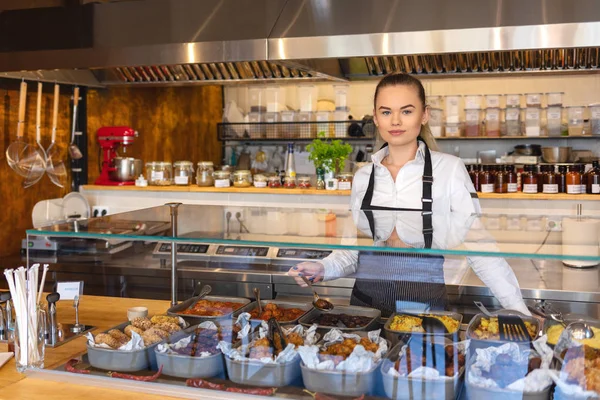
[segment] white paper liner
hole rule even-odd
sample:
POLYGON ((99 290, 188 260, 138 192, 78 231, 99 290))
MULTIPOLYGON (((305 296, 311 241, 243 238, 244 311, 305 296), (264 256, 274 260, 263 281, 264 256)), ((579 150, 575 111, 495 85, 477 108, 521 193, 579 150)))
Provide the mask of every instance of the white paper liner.
POLYGON ((477 349, 474 362, 469 367, 467 371, 467 379, 470 384, 478 387, 505 390, 508 392, 539 392, 547 389, 552 383, 551 371, 549 367, 552 360, 553 354, 552 349, 547 344, 547 336, 545 335, 532 342, 535 349, 535 353, 541 357, 541 368, 533 371, 526 376, 512 383, 503 389, 493 380, 483 376, 483 372, 489 372, 499 355, 507 353, 514 362, 527 364, 530 357, 531 350, 525 350, 516 343, 507 343, 497 347, 490 347, 482 349, 477 349))
MULTIPOLYGON (((180 356, 185 356, 174 351, 175 350, 185 348, 191 341, 194 334, 192 331, 189 335, 174 343, 160 343, 157 347, 157 351, 161 353, 165 353, 180 356)), ((218 330, 218 326, 214 322, 210 321, 205 321, 198 325, 199 328, 214 330, 218 330)), ((203 352, 192 357, 197 358, 203 358, 208 357, 214 355, 209 352, 203 352)))
MULTIPOLYGON (((361 345, 357 345, 351 354, 347 358, 336 365, 333 360, 319 361, 319 355, 320 347, 315 345, 306 345, 298 347, 298 351, 303 362, 307 368, 321 370, 331 370, 351 372, 355 373, 364 372, 369 372, 375 368, 383 356, 387 353, 388 347, 387 341, 380 336, 380 330, 368 332, 367 335, 370 341, 378 344, 378 348, 375 353, 368 351, 361 345)), ((324 335, 323 339, 325 348, 335 343, 340 343, 349 338, 359 341, 361 337, 360 335, 343 333, 337 329, 332 329, 324 335)))

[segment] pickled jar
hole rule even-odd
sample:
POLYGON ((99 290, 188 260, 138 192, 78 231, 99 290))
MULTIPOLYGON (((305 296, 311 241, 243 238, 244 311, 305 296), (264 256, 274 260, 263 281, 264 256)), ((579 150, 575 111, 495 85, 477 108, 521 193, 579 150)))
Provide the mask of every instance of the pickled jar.
POLYGON ((203 187, 210 187, 214 186, 214 176, 213 178, 214 170, 214 165, 212 161, 202 161, 197 163, 196 182, 198 186, 203 187))
POLYGON ((506 175, 507 189, 507 193, 516 193, 518 190, 518 179, 517 174, 516 174, 514 165, 508 165, 505 167, 506 175))
POLYGON ((166 186, 171 185, 172 177, 173 173, 172 164, 168 162, 153 161, 146 163, 146 170, 148 178, 148 184, 155 186, 166 186))
POLYGON ((175 185, 188 186, 192 181, 194 171, 193 170, 193 163, 189 161, 178 161, 173 164, 174 170, 174 180, 175 185))
POLYGON ((233 183, 234 187, 242 188, 246 188, 251 186, 252 184, 252 176, 251 171, 247 170, 238 170, 233 173, 233 183))
POLYGON ((311 178, 308 176, 302 176, 298 177, 298 187, 301 188, 306 189, 311 187, 311 178))
POLYGON ((522 190, 523 193, 533 194, 538 193, 538 176, 535 170, 535 165, 524 165, 524 172, 521 174, 522 190))
POLYGON ((225 188, 230 187, 231 183, 230 179, 231 175, 229 171, 224 171, 220 170, 222 171, 215 171, 214 174, 214 186, 218 188, 225 188))
POLYGON ((337 176, 338 182, 338 190, 351 190, 352 186, 353 178, 353 174, 349 173, 342 173, 337 176))
POLYGON ((553 165, 544 165, 542 167, 543 193, 552 194, 559 193, 559 179, 555 173, 555 169, 553 165))
POLYGON ((482 168, 482 172, 480 172, 479 177, 480 188, 482 193, 494 193, 495 176, 490 165, 484 165, 482 168))
POLYGON ((568 171, 566 175, 566 193, 571 194, 581 194, 581 175, 579 171, 579 167, 576 165, 571 165, 568 167, 568 171))
POLYGON ((261 174, 256 174, 258 175, 254 175, 253 179, 253 183, 256 188, 266 188, 267 186, 267 181, 268 181, 266 176, 261 174))
POLYGON ((296 181, 295 177, 289 176, 285 176, 284 179, 283 187, 288 189, 292 189, 296 188, 296 181))
POLYGON ((281 181, 279 176, 277 175, 273 175, 275 176, 270 176, 268 179, 268 187, 271 188, 280 188, 281 186, 281 181))

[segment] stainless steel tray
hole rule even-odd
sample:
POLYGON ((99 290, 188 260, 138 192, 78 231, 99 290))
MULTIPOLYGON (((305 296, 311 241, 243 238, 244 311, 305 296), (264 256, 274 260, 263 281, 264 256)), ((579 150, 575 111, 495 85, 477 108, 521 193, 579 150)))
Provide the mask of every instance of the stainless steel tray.
MULTIPOLYGON (((317 331, 322 334, 334 328, 338 329, 343 332, 347 332, 368 331, 377 329, 379 326, 379 319, 381 316, 381 311, 376 309, 357 306, 335 306, 334 310, 331 311, 332 314, 342 314, 363 316, 373 318, 366 326, 357 328, 342 328, 322 325, 318 325, 317 331)), ((310 321, 315 318, 315 317, 325 313, 314 308, 313 309, 300 318, 298 322, 305 327, 309 327, 313 325, 310 321)))
MULTIPOLYGON (((600 320, 593 319, 583 314, 567 313, 568 314, 563 314, 563 316, 567 325, 572 322, 582 320, 586 322, 595 327, 600 327, 600 320)), ((542 330, 543 334, 546 334, 549 328, 555 325, 559 325, 561 324, 549 318, 545 318, 542 330)), ((548 343, 548 345, 553 347, 555 344, 548 343)))
POLYGON ((395 313, 389 317, 384 326, 384 336, 394 345, 398 343, 404 337, 413 335, 432 336, 444 336, 457 342, 460 329, 460 325, 462 324, 463 316, 459 313, 448 311, 429 311, 431 312, 420 313, 418 314, 429 315, 447 316, 456 320, 459 322, 458 329, 454 332, 445 334, 437 333, 423 333, 407 331, 399 331, 391 329, 390 327, 392 323, 394 316, 399 315, 405 315, 401 312, 395 313))
POLYGON ((344 371, 308 369, 302 362, 300 365, 304 386, 310 391, 330 394, 334 395, 349 396, 373 395, 375 391, 376 385, 380 371, 380 367, 381 361, 379 361, 370 372, 353 373, 344 371))
MULTIPOLYGON (((481 348, 485 348, 495 346, 500 346, 506 343, 508 341, 480 339, 475 336, 473 332, 480 322, 482 318, 489 318, 482 313, 479 313, 474 316, 467 327, 466 338, 471 340, 469 348, 469 354, 474 354, 476 349, 481 348)), ((532 323, 536 328, 536 332, 539 332, 540 328, 540 322, 535 317, 527 316, 517 311, 511 310, 502 310, 491 315, 497 316, 501 313, 504 315, 516 315, 520 317, 525 321, 532 323)), ((530 347, 528 343, 524 345, 528 349, 530 347)), ((536 340, 535 336, 532 340, 536 340)))
POLYGON ((292 360, 284 364, 264 364, 259 361, 249 360, 233 360, 225 356, 225 362, 229 379, 236 383, 256 386, 277 387, 292 385, 297 385, 301 383, 300 361, 300 357, 298 356, 292 360))
MULTIPOLYGON (((264 308, 268 304, 275 304, 280 307, 285 308, 296 308, 306 311, 297 318, 293 320, 287 321, 277 321, 281 324, 289 325, 296 325, 298 322, 298 320, 308 313, 313 307, 310 302, 306 303, 294 302, 289 301, 267 300, 261 300, 261 306, 264 308)), ((238 315, 244 312, 249 312, 253 310, 257 307, 257 302, 253 301, 242 308, 237 315, 238 315)), ((259 325, 263 320, 257 319, 251 319, 252 326, 259 325)))
MULTIPOLYGON (((497 388, 484 388, 472 385, 467 381, 466 388, 468 399, 502 400, 546 400, 550 399, 550 393, 553 385, 551 385, 546 389, 540 392, 520 392, 497 388)), ((574 397, 568 397, 569 400, 574 400, 574 397)), ((554 398, 557 399, 556 395, 554 398)))
POLYGON ((221 316, 202 316, 183 314, 179 313, 190 307, 197 299, 197 297, 193 297, 167 310, 168 315, 181 317, 191 325, 196 325, 204 321, 211 320, 216 320, 228 318, 233 318, 240 314, 240 310, 251 301, 249 299, 236 297, 214 296, 205 296, 204 299, 214 301, 241 303, 243 306, 232 312, 221 316))

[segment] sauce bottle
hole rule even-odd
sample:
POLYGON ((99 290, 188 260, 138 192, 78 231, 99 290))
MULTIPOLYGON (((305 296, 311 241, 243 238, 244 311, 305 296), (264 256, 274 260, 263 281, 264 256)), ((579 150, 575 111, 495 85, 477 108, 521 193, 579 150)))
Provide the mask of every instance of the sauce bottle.
POLYGON ((507 193, 508 191, 507 180, 507 175, 504 169, 504 166, 500 165, 495 167, 496 171, 494 190, 495 193, 507 193))
POLYGON ((592 163, 592 169, 587 173, 586 188, 586 193, 591 194, 600 194, 600 164, 597 160, 592 163))
POLYGON ((482 168, 482 172, 479 173, 479 182, 482 193, 493 193, 494 191, 495 176, 494 175, 492 169, 490 165, 484 165, 482 168))
POLYGON ((535 170, 534 170, 537 174, 538 189, 538 193, 542 193, 543 191, 543 178, 545 171, 545 170, 541 168, 544 166, 539 165, 535 165, 535 170))
POLYGON ((581 175, 579 171, 579 167, 576 165, 571 165, 568 167, 568 171, 566 175, 566 193, 571 194, 581 194, 581 175))
POLYGON ((473 165, 468 165, 471 167, 469 171, 469 173, 470 177, 475 189, 477 192, 481 191, 479 180, 480 166, 481 165, 475 164, 473 165))
POLYGON ((554 165, 545 165, 541 167, 543 172, 542 178, 543 182, 543 193, 552 194, 559 193, 559 186, 557 177, 554 171, 554 165))
POLYGON ((581 191, 580 189, 581 194, 585 194, 587 190, 587 176, 585 172, 585 166, 584 164, 580 164, 578 165, 581 178, 581 191))
POLYGON ((524 172, 521 174, 522 190, 523 193, 533 194, 538 193, 538 177, 536 171, 535 165, 524 165, 524 172))
POLYGON ((515 193, 518 191, 518 187, 517 174, 515 173, 515 169, 514 165, 508 165, 505 167, 506 175, 507 189, 507 193, 515 193))

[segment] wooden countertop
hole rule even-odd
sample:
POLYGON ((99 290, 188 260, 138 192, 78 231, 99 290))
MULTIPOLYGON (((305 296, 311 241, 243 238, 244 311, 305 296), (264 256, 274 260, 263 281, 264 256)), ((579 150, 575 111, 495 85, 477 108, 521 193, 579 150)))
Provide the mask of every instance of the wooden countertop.
POLYGON ((118 191, 125 192, 129 191, 152 192, 181 192, 204 193, 241 193, 264 194, 306 195, 350 196, 351 190, 318 190, 314 188, 304 189, 297 188, 293 189, 278 188, 274 189, 270 188, 257 188, 253 187, 243 188, 230 187, 228 188, 200 187, 195 185, 185 186, 149 186, 145 187, 129 186, 113 186, 91 185, 82 185, 83 189, 89 191, 118 191))
MULTIPOLYGON (((17 372, 14 357, 0 369, 0 399, 40 399, 55 400, 69 398, 69 400, 84 399, 111 400, 132 398, 141 394, 126 391, 102 388, 36 379, 17 372)), ((107 329, 126 320, 127 309, 134 306, 144 306, 148 308, 150 315, 166 312, 170 305, 170 301, 92 296, 85 296, 81 299, 79 308, 80 320, 84 323, 98 327, 95 332, 107 329)), ((45 363, 45 368, 54 368, 77 356, 83 354, 86 350, 86 337, 80 337, 56 348, 46 348, 45 363)), ((71 301, 58 301, 57 312, 59 322, 75 322, 75 312, 71 301)), ((175 398, 148 394, 143 394, 144 400, 174 399, 175 398)), ((0 352, 7 351, 7 344, 0 344, 0 352)))

